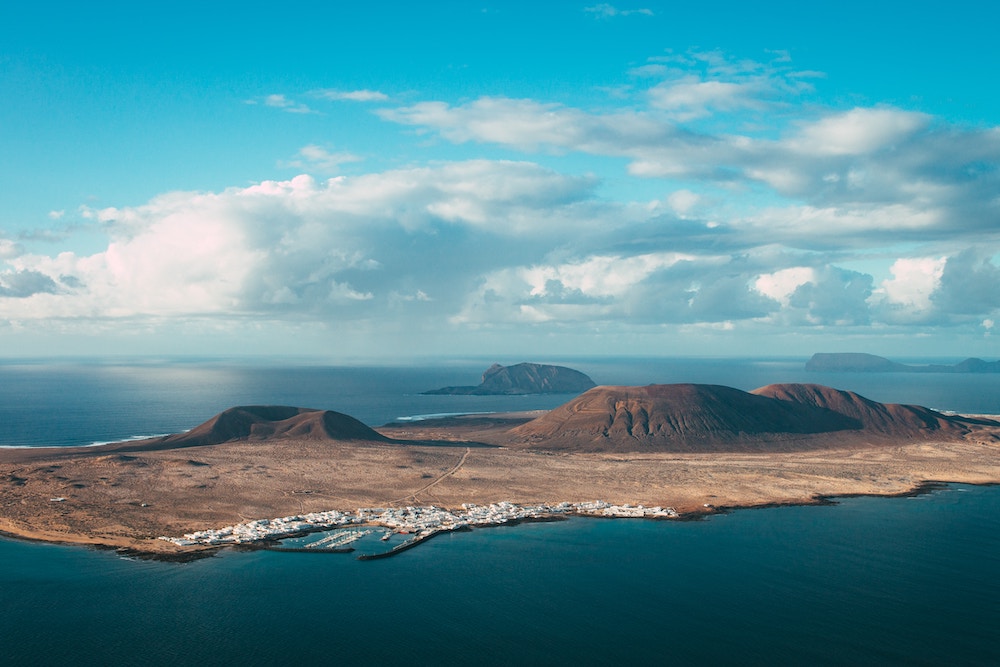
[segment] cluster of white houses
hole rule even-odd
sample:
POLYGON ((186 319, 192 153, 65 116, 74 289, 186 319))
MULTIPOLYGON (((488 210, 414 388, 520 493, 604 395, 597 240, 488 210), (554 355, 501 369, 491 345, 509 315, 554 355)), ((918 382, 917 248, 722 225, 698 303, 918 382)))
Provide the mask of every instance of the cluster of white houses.
POLYGON ((644 518, 674 518, 679 515, 673 508, 616 505, 601 501, 529 505, 501 502, 488 505, 462 504, 462 511, 452 511, 432 506, 411 506, 395 508, 361 508, 354 512, 326 511, 269 519, 260 519, 218 529, 205 530, 188 533, 181 537, 163 537, 159 538, 181 546, 246 544, 356 524, 379 525, 398 532, 419 534, 477 526, 496 525, 517 521, 542 519, 555 516, 572 514, 592 516, 644 518))

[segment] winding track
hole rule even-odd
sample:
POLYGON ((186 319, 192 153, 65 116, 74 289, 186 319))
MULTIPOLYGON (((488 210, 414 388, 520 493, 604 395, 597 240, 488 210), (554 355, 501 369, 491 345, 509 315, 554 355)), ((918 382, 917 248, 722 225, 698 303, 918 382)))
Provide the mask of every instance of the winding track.
POLYGON ((471 447, 467 447, 457 464, 434 479, 426 485, 411 494, 396 500, 392 501, 393 504, 400 503, 412 498, 416 502, 418 495, 423 493, 458 471, 464 464, 471 451, 471 447))

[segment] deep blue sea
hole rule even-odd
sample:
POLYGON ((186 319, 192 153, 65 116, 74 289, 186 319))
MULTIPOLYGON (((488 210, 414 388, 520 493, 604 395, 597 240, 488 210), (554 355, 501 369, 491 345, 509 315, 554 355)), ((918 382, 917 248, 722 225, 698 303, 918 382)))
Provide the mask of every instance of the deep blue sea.
MULTIPOLYGON (((582 519, 487 529, 442 536, 388 560, 360 562, 348 555, 226 551, 213 558, 182 564, 127 560, 103 551, 0 539, 0 664, 203 664, 610 665, 614 664, 869 665, 1000 664, 1000 487, 953 486, 913 498, 844 498, 837 505, 746 510, 695 522, 582 519)), ((0 445, 75 445, 184 430, 233 405, 278 403, 339 410, 374 425, 417 415, 552 408, 568 397, 424 397, 418 392, 446 385, 473 384, 492 360, 467 360, 432 366, 384 367, 321 367, 304 364, 180 363, 0 362, 0 445)), ((540 360, 564 363, 589 374, 599 383, 707 382, 750 389, 773 382, 806 381, 852 390, 877 400, 923 404, 943 410, 1000 414, 1000 375, 806 374, 802 360, 634 359, 540 360)))

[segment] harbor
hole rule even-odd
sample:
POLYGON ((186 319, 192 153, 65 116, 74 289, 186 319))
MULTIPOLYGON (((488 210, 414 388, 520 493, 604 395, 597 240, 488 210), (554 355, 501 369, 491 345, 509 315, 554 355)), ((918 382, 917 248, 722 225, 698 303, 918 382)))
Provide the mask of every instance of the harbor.
POLYGON ((348 553, 361 550, 358 560, 371 560, 392 556, 412 548, 438 534, 529 521, 553 520, 573 515, 615 518, 678 518, 678 514, 673 508, 618 505, 597 500, 588 502, 527 505, 503 502, 486 505, 463 504, 460 510, 450 510, 432 506, 410 506, 394 508, 360 508, 354 512, 327 511, 269 519, 260 519, 222 528, 197 531, 178 537, 160 537, 179 546, 226 546, 233 545, 256 546, 278 551, 317 553, 348 553))

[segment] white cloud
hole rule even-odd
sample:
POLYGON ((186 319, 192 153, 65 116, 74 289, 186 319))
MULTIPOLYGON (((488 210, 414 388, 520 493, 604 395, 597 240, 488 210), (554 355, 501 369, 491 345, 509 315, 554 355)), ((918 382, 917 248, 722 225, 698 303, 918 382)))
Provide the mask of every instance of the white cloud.
POLYGON ((781 303, 785 306, 789 306, 791 297, 800 286, 816 281, 816 271, 811 267, 793 267, 759 276, 754 283, 754 287, 763 294, 781 303))
POLYGON ((787 140, 786 144, 790 149, 812 157, 852 155, 863 155, 894 147, 917 132, 926 128, 930 118, 924 114, 889 108, 856 108, 847 112, 826 117, 814 122, 803 125, 798 133, 787 140))
POLYGON ((687 189, 681 189, 670 194, 667 199, 668 204, 677 215, 684 217, 691 213, 701 200, 699 195, 687 189))
POLYGON ((365 89, 345 91, 334 89, 323 89, 312 92, 314 96, 324 99, 336 101, 377 102, 383 102, 389 99, 388 95, 379 91, 365 89))
POLYGON ((290 113, 298 113, 303 114, 316 113, 310 108, 304 104, 296 102, 288 98, 283 94, 271 94, 264 97, 262 101, 265 106, 277 108, 290 113))
POLYGON ((0 260, 12 259, 22 254, 24 251, 23 247, 19 244, 9 239, 0 238, 0 260))
POLYGON ((964 320, 972 321, 984 315, 1000 315, 1000 268, 992 256, 995 249, 984 243, 949 256, 940 279, 939 289, 932 294, 932 301, 936 310, 948 317, 958 317, 964 320))
MULTIPOLYGON (((529 163, 473 161, 318 182, 303 174, 287 181, 270 181, 215 193, 180 192, 161 195, 143 206, 87 210, 112 235, 105 250, 88 256, 67 252, 54 255, 4 253, 8 269, 0 273, 0 297, 9 299, 4 311, 11 319, 210 317, 328 318, 334 310, 347 319, 373 314, 395 294, 410 294, 415 302, 430 303, 429 291, 451 296, 476 275, 503 260, 495 252, 515 240, 552 238, 566 228, 583 229, 593 214, 580 207, 594 185, 590 179, 564 177, 529 163), (420 275, 427 286, 414 291, 406 286, 420 275)), ((438 304, 436 312, 454 305, 453 301, 438 304)))
POLYGON ((349 152, 333 152, 322 146, 311 144, 301 148, 294 159, 279 162, 279 167, 305 170, 328 174, 338 172, 342 164, 346 163, 359 162, 362 158, 349 152))
POLYGON ((763 242, 767 239, 794 247, 807 248, 861 247, 888 243, 899 239, 901 234, 925 232, 943 224, 942 212, 934 209, 926 210, 898 204, 884 206, 848 208, 844 207, 785 206, 762 209, 749 218, 729 220, 732 228, 742 230, 763 242))
POLYGON ((703 81, 695 77, 687 77, 681 80, 668 82, 659 84, 648 91, 651 106, 670 112, 670 117, 682 121, 696 119, 716 111, 730 112, 740 109, 761 109, 766 106, 760 99, 758 85, 751 83, 737 83, 721 81, 703 81))
MULTIPOLYGON (((316 180, 306 175, 211 193, 168 193, 140 206, 81 210, 89 228, 110 234, 105 250, 92 254, 38 254, 33 242, 0 241, 0 297, 6 318, 26 320, 186 317, 353 323, 376 322, 405 313, 407 323, 552 331, 675 326, 709 331, 748 326, 810 328, 965 326, 979 334, 1000 316, 997 212, 1000 205, 1000 129, 951 126, 940 119, 893 107, 839 109, 787 104, 809 94, 814 74, 792 70, 785 53, 764 64, 707 51, 653 57, 634 70, 628 94, 591 110, 545 100, 486 96, 461 101, 430 100, 372 111, 384 120, 458 144, 476 142, 475 153, 489 155, 490 149, 617 158, 603 163, 612 177, 570 176, 529 162, 483 159, 316 180), (618 201, 612 193, 633 188, 642 201, 618 201), (637 185, 630 177, 663 179, 637 185)), ((311 143, 281 165, 316 174, 335 174, 358 155, 311 143)), ((311 99, 387 102, 378 90, 308 92, 311 99)), ((300 105, 282 94, 255 103, 293 111, 300 105)), ((574 160, 546 159, 551 164, 580 164, 574 160)))
POLYGON ((612 322, 636 326, 673 323, 714 322, 761 317, 776 306, 748 288, 747 279, 735 272, 732 260, 724 256, 662 252, 636 255, 594 255, 567 262, 552 262, 502 269, 486 275, 477 291, 469 295, 463 308, 452 320, 456 324, 483 326, 524 323, 594 324, 612 322))
POLYGON ((599 154, 627 155, 641 147, 662 142, 674 132, 671 127, 646 115, 630 112, 596 115, 556 104, 499 97, 484 97, 459 106, 452 106, 442 102, 423 102, 407 107, 377 111, 384 119, 403 124, 434 129, 450 140, 456 142, 478 141, 508 145, 531 151, 543 148, 577 150, 599 154))
POLYGON ((672 266, 678 262, 695 260, 693 256, 674 253, 657 253, 629 257, 613 256, 593 256, 583 261, 555 266, 540 266, 522 269, 518 272, 529 288, 529 296, 549 296, 551 287, 556 286, 560 292, 567 290, 575 291, 586 297, 621 297, 637 284, 646 279, 651 273, 672 266))
POLYGON ((594 15, 599 18, 609 18, 619 16, 639 15, 654 16, 653 10, 647 8, 631 9, 619 9, 612 5, 607 3, 601 3, 596 5, 585 7, 583 11, 594 15))
POLYGON ((884 106, 843 111, 814 106, 794 108, 786 104, 811 91, 815 73, 792 70, 784 53, 767 63, 732 59, 721 53, 692 51, 653 58, 634 73, 663 78, 646 90, 646 106, 589 110, 539 100, 483 97, 459 104, 433 100, 377 112, 383 119, 415 127, 418 133, 434 132, 454 143, 477 142, 525 151, 572 152, 627 158, 627 175, 645 178, 673 179, 719 186, 733 193, 770 191, 773 207, 737 206, 741 221, 770 219, 778 231, 800 236, 820 230, 823 244, 837 238, 850 245, 864 245, 870 240, 856 236, 861 231, 883 238, 889 231, 957 238, 997 234, 995 222, 1000 186, 1000 129, 950 126, 925 114, 884 106))
POLYGON ((931 305, 931 295, 939 286, 944 270, 947 258, 920 257, 922 258, 904 258, 896 260, 890 269, 893 277, 883 281, 879 293, 888 304, 902 307, 909 310, 920 311, 929 309, 931 305))

